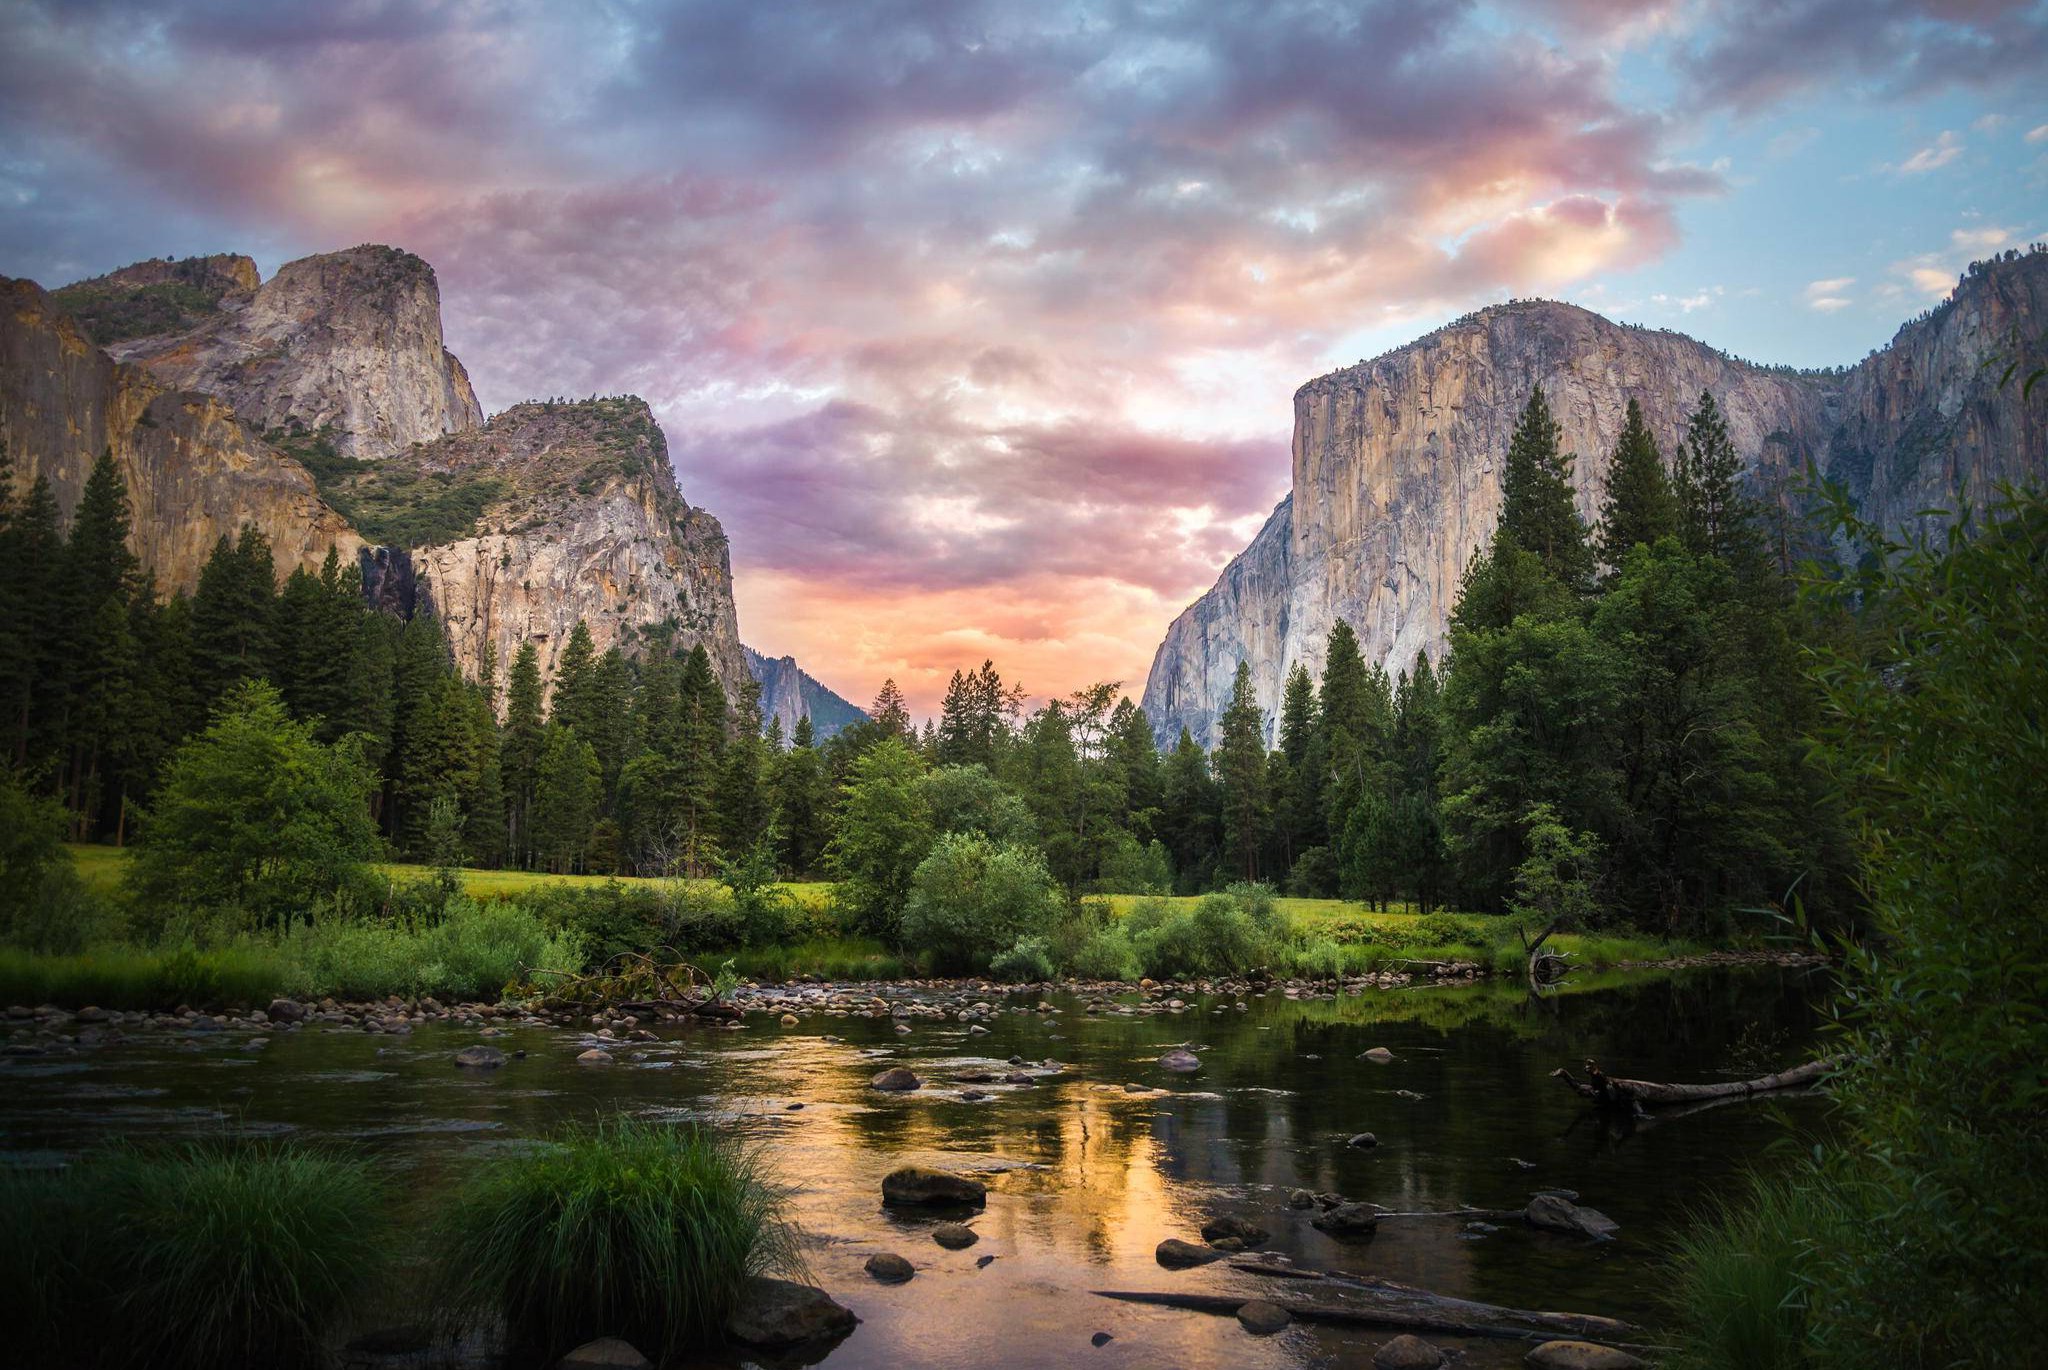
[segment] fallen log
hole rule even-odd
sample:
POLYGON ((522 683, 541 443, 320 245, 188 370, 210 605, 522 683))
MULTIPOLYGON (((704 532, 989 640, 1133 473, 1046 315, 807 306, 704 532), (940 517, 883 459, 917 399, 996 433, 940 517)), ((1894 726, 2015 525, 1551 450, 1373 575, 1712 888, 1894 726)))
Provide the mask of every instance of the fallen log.
MULTIPOLYGON (((1451 1297, 1386 1281, 1327 1274, 1284 1293, 1270 1292, 1260 1295, 1301 1321, 1447 1335, 1538 1341, 1564 1336, 1595 1339, 1610 1344, 1622 1344, 1615 1339, 1641 1331, 1632 1324, 1600 1316, 1520 1310, 1451 1297)), ((1232 1315, 1250 1296, 1162 1291, 1096 1290, 1098 1296, 1124 1301, 1219 1315, 1232 1315)), ((1253 1274, 1276 1275, 1277 1269, 1252 1269, 1249 1262, 1231 1266, 1253 1274)))
POLYGON ((1602 1106, 1633 1108, 1663 1107, 1739 1098, 1772 1091, 1799 1088, 1816 1083, 1836 1065, 1836 1058, 1823 1058, 1752 1080, 1702 1084, 1674 1084, 1607 1076, 1590 1057, 1585 1062, 1588 1080, 1581 1082, 1562 1066, 1551 1073, 1567 1087, 1602 1106))

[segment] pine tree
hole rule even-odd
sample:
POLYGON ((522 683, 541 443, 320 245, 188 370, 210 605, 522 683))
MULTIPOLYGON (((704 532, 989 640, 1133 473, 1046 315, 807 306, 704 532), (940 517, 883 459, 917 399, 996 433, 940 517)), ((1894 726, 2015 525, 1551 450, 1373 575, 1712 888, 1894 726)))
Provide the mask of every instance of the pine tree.
POLYGON ((808 714, 798 719, 789 749, 777 769, 776 806, 781 817, 779 854, 784 868, 798 876, 819 871, 830 835, 831 797, 827 778, 815 744, 815 732, 808 714))
POLYGON ((533 845, 541 863, 554 873, 572 873, 582 864, 596 824, 601 793, 601 770, 594 750, 577 738, 572 727, 552 720, 545 726, 531 819, 533 845))
POLYGON ((1735 567, 1758 546, 1756 510, 1740 488, 1741 465, 1724 419, 1711 392, 1703 391, 1679 448, 1677 493, 1682 531, 1687 547, 1697 555, 1716 555, 1735 567))
POLYGON ((577 729, 580 740, 588 741, 581 731, 590 725, 596 702, 593 695, 596 667, 596 654, 593 641, 586 624, 581 619, 575 624, 556 664, 549 708, 549 719, 577 729))
POLYGON ((893 737, 912 741, 912 724, 904 697, 893 678, 886 678, 868 712, 870 721, 878 738, 893 737))
POLYGON ((245 526, 232 545, 223 534, 203 568, 193 603, 194 650, 202 694, 209 699, 220 698, 237 681, 262 677, 272 665, 270 628, 276 589, 273 558, 267 539, 254 526, 245 526))
POLYGON ((62 654, 68 667, 64 731, 68 752, 66 801, 74 814, 74 836, 84 838, 97 824, 103 759, 121 745, 118 737, 130 709, 130 694, 137 665, 130 623, 130 605, 139 565, 128 545, 131 521, 125 481, 108 450, 102 452, 85 482, 66 544, 62 570, 63 614, 62 654))
POLYGON ((1207 755, 1185 726, 1163 765, 1161 823, 1173 862, 1176 888, 1181 893, 1193 893, 1206 883, 1217 862, 1218 799, 1207 755))
POLYGON ((65 608, 61 590, 65 544, 60 528, 58 506, 47 479, 38 475, 20 507, 10 512, 0 544, 1 614, 9 625, 8 636, 19 645, 18 654, 0 654, 0 682, 6 687, 5 710, 11 756, 16 767, 32 771, 54 764, 59 735, 53 721, 60 716, 67 685, 67 664, 60 649, 65 608))
POLYGON ((1677 534, 1680 512, 1655 439, 1649 431, 1638 402, 1631 397, 1606 475, 1606 488, 1598 527, 1599 561, 1615 574, 1636 545, 1653 546, 1660 537, 1677 534))
POLYGON ((531 813, 544 740, 543 693, 536 645, 530 640, 522 642, 514 656, 507 683, 505 720, 501 738, 500 770, 507 803, 510 859, 522 868, 532 860, 531 813))
POLYGON ((1125 696, 1111 716, 1109 749, 1122 789, 1117 821, 1140 842, 1149 841, 1157 832, 1163 799, 1161 765, 1152 726, 1142 709, 1125 696))
POLYGON ((767 774, 772 753, 762 737, 759 720, 759 683, 750 680, 743 686, 740 699, 734 704, 735 729, 724 750, 716 783, 719 840, 722 851, 737 856, 753 851, 764 839, 770 838, 775 819, 774 798, 767 774))
POLYGON ((1569 589, 1582 590, 1591 578, 1593 559, 1584 522, 1577 512, 1571 480, 1573 457, 1560 451, 1561 428, 1552 416, 1540 385, 1535 387, 1512 436, 1503 472, 1500 528, 1510 542, 1538 556, 1548 572, 1569 589))
POLYGON ((1249 662, 1240 662, 1234 679, 1232 700, 1221 716, 1221 739, 1216 753, 1215 771, 1221 802, 1225 850, 1237 872, 1247 881, 1259 878, 1259 859, 1269 815, 1269 797, 1266 790, 1265 720, 1253 694, 1249 662))

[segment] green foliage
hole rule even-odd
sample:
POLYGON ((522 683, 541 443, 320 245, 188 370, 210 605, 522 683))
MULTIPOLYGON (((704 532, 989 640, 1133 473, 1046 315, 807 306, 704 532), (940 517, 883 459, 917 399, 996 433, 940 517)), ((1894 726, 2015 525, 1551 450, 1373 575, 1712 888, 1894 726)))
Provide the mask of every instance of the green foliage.
POLYGON ((1296 940, 1291 921, 1275 902, 1270 887, 1241 882, 1202 897, 1191 907, 1160 899, 1141 899, 1124 918, 1120 930, 1145 974, 1158 978, 1241 973, 1277 963, 1296 940))
POLYGON ((223 1142, 95 1155, 60 1176, 19 1176, 0 1181, 0 1226, 8 1253, 0 1262, 23 1323, 16 1329, 36 1363, 203 1370, 324 1365, 324 1339, 360 1302, 389 1262, 389 1232, 383 1188, 366 1162, 317 1154, 302 1148, 223 1142))
POLYGON ((744 856, 725 862, 721 879, 729 894, 735 925, 734 943, 741 946, 758 946, 776 943, 788 936, 797 911, 794 897, 775 882, 774 855, 764 839, 749 848, 744 856))
POLYGON ((991 957, 989 969, 995 979, 1019 983, 1047 982, 1053 979, 1056 973, 1050 942, 1043 936, 1021 936, 1010 948, 991 957))
POLYGON ((473 536, 485 510, 510 493, 503 480, 480 471, 421 471, 402 464, 359 462, 338 458, 331 463, 310 464, 323 497, 369 541, 379 545, 410 549, 446 544, 473 536))
POLYGON ((63 845, 70 818, 62 804, 33 794, 19 773, 0 765, 0 944, 42 953, 70 953, 119 932, 120 920, 109 905, 86 889, 63 845))
POLYGON ((828 859, 841 881, 840 897, 853 915, 856 930, 894 935, 915 873, 936 837, 921 786, 922 763, 912 750, 897 738, 885 738, 860 755, 839 798, 837 831, 828 850, 828 859))
POLYGON ((1822 1234, 1832 1236, 1837 1217, 1826 1188, 1796 1179, 1753 1179, 1737 1196, 1715 1202, 1674 1244, 1668 1302, 1683 1335, 1683 1350, 1676 1363, 1687 1370, 1711 1370, 1739 1366, 1747 1370, 1805 1370, 1815 1364, 1808 1345, 1810 1287, 1822 1234))
POLYGON ((267 947, 243 945, 204 949, 181 945, 159 950, 111 946, 73 955, 46 955, 0 948, 0 1000, 13 1003, 166 1011, 185 1004, 224 1007, 260 1006, 284 991, 291 974, 283 958, 267 947))
POLYGON ((1547 574, 1563 587, 1576 591, 1588 583, 1594 563, 1584 523, 1577 512, 1571 478, 1574 457, 1559 450, 1561 429, 1552 416, 1540 385, 1534 388, 1512 436, 1503 468, 1500 531, 1506 542, 1537 557, 1547 574))
POLYGON ((372 776, 351 738, 327 747, 314 739, 310 725, 292 720, 274 689, 259 682, 233 688, 210 725, 176 752, 150 810, 130 877, 139 903, 149 908, 234 908, 274 925, 332 896, 377 851, 377 838, 368 813, 372 776))
POLYGON ((515 1340, 548 1360, 599 1336, 620 1336, 662 1362, 712 1342, 747 1278, 796 1261, 795 1246, 780 1217, 781 1195, 767 1184, 753 1157, 709 1133, 618 1119, 568 1134, 536 1150, 492 1154, 463 1184, 436 1241, 449 1306, 503 1321, 515 1340))
POLYGON ((999 846, 977 833, 954 833, 941 837, 915 871, 898 930, 901 944, 929 958, 934 968, 951 974, 979 969, 994 951, 1010 946, 1021 938, 1043 937, 1065 912, 1066 900, 1038 850, 1017 844, 999 846))
POLYGON ((280 944, 290 991, 301 996, 365 999, 430 995, 450 999, 495 1001, 506 986, 531 982, 539 971, 575 972, 583 963, 581 939, 574 931, 554 931, 532 910, 508 902, 481 904, 459 897, 449 900, 441 917, 430 924, 337 919, 293 926, 280 944))
POLYGON ((1548 804, 1536 804, 1524 816, 1526 856, 1515 871, 1512 913, 1540 928, 1585 928, 1599 911, 1594 888, 1600 853, 1598 839, 1589 833, 1568 828, 1548 804))
POLYGON ((172 278, 141 286, 83 282, 50 292, 51 303, 74 318, 94 342, 102 346, 129 339, 187 331, 218 311, 229 282, 209 271, 207 258, 187 258, 171 264, 172 278))
POLYGON ((1247 880, 1256 879, 1271 805, 1266 776, 1265 719, 1253 696, 1249 664, 1241 661, 1237 667, 1231 701, 1221 717, 1222 735, 1213 766, 1220 799, 1224 847, 1233 870, 1247 880))

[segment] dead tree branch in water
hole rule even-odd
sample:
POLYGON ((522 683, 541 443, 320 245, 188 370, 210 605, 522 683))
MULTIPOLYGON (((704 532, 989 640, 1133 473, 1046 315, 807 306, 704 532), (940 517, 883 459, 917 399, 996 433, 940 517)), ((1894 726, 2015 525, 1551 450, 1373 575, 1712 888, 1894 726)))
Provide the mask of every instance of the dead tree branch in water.
POLYGON ((1818 1059, 1777 1073, 1749 1080, 1704 1084, 1676 1084, 1611 1077, 1600 1070, 1594 1059, 1584 1061, 1588 1079, 1582 1082, 1561 1066, 1552 1072, 1552 1076, 1583 1097, 1605 1107, 1644 1108, 1703 1103, 1808 1086, 1818 1082, 1839 1062, 1837 1058, 1818 1059))

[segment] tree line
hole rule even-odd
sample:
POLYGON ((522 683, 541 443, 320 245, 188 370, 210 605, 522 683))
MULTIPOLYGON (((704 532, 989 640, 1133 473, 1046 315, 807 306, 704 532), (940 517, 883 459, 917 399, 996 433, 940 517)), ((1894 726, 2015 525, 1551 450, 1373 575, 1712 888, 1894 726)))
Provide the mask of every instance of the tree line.
POLYGON ((1539 388, 1523 410, 1506 455, 1499 525, 1464 573, 1442 662, 1423 654, 1389 678, 1342 620, 1328 634, 1320 677, 1297 663, 1285 681, 1274 747, 1243 662, 1212 754, 1185 730, 1162 752, 1147 715, 1108 681, 1036 707, 989 662, 952 676, 939 716, 918 729, 892 680, 861 722, 821 744, 806 719, 785 739, 777 719, 762 730, 756 687, 729 699, 703 648, 597 652, 583 623, 574 627, 547 688, 535 642, 465 678, 430 610, 402 622, 365 602, 358 569, 335 558, 277 581, 269 547, 253 528, 217 544, 192 595, 161 598, 131 552, 125 488, 109 455, 94 466, 67 534, 45 481, 0 512, 0 670, 14 766, 71 810, 74 837, 124 840, 171 753, 239 682, 262 678, 321 744, 349 739, 371 771, 370 816, 393 849, 421 860, 587 872, 714 874, 748 862, 759 872, 838 878, 853 906, 899 906, 916 865, 949 832, 1034 848, 1067 892, 1190 893, 1253 880, 1299 895, 1491 911, 1524 906, 1698 935, 1801 884, 1814 908, 1837 896, 1848 858, 1842 822, 1803 752, 1816 701, 1796 644, 1834 625, 1802 621, 1783 544, 1773 551, 1713 396, 1702 395, 1670 462, 1631 401, 1592 527, 1578 514, 1558 427, 1539 388))

